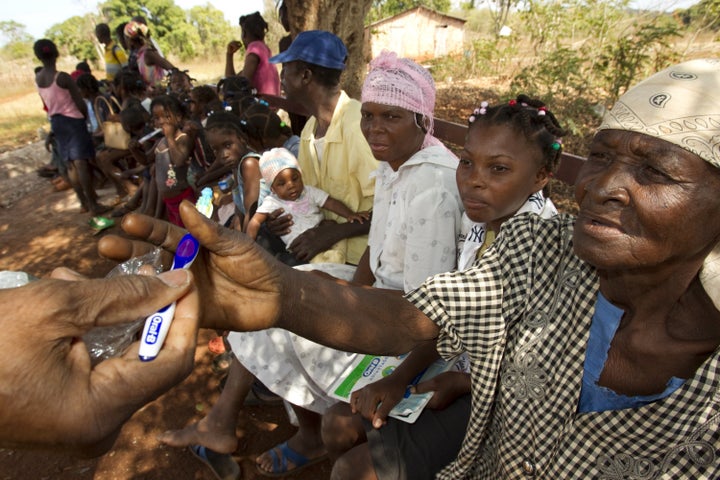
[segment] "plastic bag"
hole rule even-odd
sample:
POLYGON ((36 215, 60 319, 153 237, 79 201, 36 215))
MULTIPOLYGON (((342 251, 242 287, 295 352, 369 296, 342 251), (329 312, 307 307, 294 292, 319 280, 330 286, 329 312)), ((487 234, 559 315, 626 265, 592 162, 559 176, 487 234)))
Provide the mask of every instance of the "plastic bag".
POLYGON ((16 288, 24 285, 32 281, 37 280, 37 278, 25 272, 17 271, 0 271, 0 289, 16 288))
MULTIPOLYGON (((89 352, 92 364, 95 365, 105 359, 122 355, 125 351, 136 338, 143 327, 145 319, 144 317, 129 323, 111 326, 95 327, 84 335, 83 339, 89 352)), ((106 278, 110 278, 120 275, 138 274, 141 267, 151 266, 157 275, 162 272, 161 255, 161 249, 157 248, 151 252, 143 256, 132 258, 118 265, 109 272, 106 278)))

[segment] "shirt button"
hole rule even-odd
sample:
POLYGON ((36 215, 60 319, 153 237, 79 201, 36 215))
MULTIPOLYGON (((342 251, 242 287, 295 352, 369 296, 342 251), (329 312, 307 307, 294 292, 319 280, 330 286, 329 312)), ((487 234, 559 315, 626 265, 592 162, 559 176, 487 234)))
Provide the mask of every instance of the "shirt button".
POLYGON ((533 463, 529 460, 525 460, 522 464, 522 468, 524 473, 529 476, 534 475, 535 471, 535 467, 533 463))

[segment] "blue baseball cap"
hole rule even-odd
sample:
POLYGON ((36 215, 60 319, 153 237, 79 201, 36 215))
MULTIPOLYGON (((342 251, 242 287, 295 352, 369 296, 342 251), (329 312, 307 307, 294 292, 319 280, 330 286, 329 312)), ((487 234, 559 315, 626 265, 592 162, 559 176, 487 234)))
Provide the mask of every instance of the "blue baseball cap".
POLYGON ((269 59, 270 63, 286 63, 294 61, 301 61, 311 64, 316 65, 335 70, 343 70, 345 67, 345 61, 347 57, 347 50, 344 44, 340 38, 330 32, 319 30, 312 30, 299 33, 286 51, 274 56, 269 59))

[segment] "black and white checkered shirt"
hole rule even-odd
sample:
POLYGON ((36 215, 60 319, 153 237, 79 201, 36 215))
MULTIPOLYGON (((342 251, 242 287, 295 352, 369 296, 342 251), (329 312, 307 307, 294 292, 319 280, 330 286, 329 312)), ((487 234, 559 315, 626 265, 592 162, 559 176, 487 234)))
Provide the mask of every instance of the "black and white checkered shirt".
POLYGON ((437 475, 439 479, 471 478, 478 479, 532 478, 545 479, 720 479, 720 389, 720 360, 716 351, 685 384, 670 396, 637 409, 577 414, 587 340, 599 286, 595 270, 575 256, 572 249, 573 217, 562 215, 548 221, 527 213, 504 223, 500 236, 477 264, 469 270, 435 276, 407 298, 442 328, 437 349, 448 358, 466 349, 472 360, 472 413, 464 442, 456 460, 437 475))

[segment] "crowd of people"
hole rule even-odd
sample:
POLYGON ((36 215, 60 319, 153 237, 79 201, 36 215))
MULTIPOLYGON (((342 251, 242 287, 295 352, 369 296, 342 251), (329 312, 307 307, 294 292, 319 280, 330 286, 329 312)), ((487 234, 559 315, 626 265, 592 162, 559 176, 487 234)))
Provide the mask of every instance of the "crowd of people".
POLYGON ((171 251, 188 229, 204 248, 192 269, 93 281, 61 268, 50 277, 0 294, 3 326, 16 333, 0 341, 0 384, 9 385, 0 396, 1 446, 67 448, 98 453, 107 449, 132 413, 190 373, 198 327, 217 329, 231 360, 220 398, 201 421, 161 435, 165 444, 188 448, 220 478, 240 478, 235 431, 237 416, 252 392, 287 402, 298 428, 294 436, 258 456, 255 467, 265 476, 284 476, 330 457, 333 479, 568 478, 714 478, 720 475, 720 429, 717 424, 720 353, 720 141, 720 60, 695 60, 672 66, 631 87, 604 117, 576 183, 577 216, 559 213, 544 192, 561 159, 564 124, 543 101, 524 94, 495 105, 479 101, 468 121, 467 138, 458 156, 433 135, 436 88, 430 73, 418 63, 386 50, 370 62, 359 102, 339 87, 348 51, 340 38, 327 31, 302 31, 274 57, 263 40, 268 25, 259 13, 240 17, 246 54, 241 72, 234 68, 235 41, 228 45, 224 80, 217 86, 200 85, 161 56, 140 18, 122 27, 128 54, 112 42, 107 25, 96 28, 119 111, 107 108, 91 128, 84 122, 101 92, 86 71, 76 78, 56 70, 57 48, 50 40, 37 41, 34 51, 43 64, 35 79, 50 116, 56 150, 83 208, 98 216, 106 211, 93 190, 93 167, 116 186, 124 236, 107 235, 98 242, 101 255, 121 262, 160 246, 171 251), (167 342, 154 362, 140 363, 135 349, 91 367, 79 336, 92 327, 132 321, 176 300, 178 304, 167 342), (401 365, 340 403, 332 394, 333 383, 366 355, 405 356, 401 365), (281 92, 309 114, 297 136, 288 118, 261 98, 281 92), (389 416, 405 396, 435 392, 414 424, 389 416), (130 138, 126 150, 106 146, 99 141, 103 120, 117 118, 130 138), (207 220, 192 207, 200 188, 215 189, 215 215, 207 220), (437 359, 447 362, 447 371, 421 383, 415 381, 437 359))

